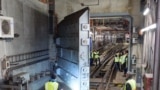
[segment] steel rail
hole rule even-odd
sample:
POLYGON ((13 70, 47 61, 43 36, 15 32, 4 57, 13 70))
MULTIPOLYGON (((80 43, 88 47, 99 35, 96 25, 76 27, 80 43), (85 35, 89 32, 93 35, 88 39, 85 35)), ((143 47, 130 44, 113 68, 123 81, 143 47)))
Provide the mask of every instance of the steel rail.
MULTIPOLYGON (((111 55, 108 54, 108 56, 107 54, 105 59, 104 57, 103 63, 104 64, 100 66, 95 69, 94 73, 92 73, 91 77, 95 78, 100 72, 102 69, 103 68, 106 66, 109 66, 108 69, 109 67, 109 70, 105 72, 104 76, 102 77, 101 78, 101 82, 95 82, 97 83, 94 82, 94 85, 96 85, 96 90, 106 90, 108 87, 110 83, 110 79, 111 80, 114 68, 114 64, 113 66, 114 62, 114 58, 113 60, 114 55, 111 53, 115 53, 115 50, 117 52, 118 51, 127 49, 127 47, 123 48, 122 49, 123 45, 118 45, 120 46, 116 46, 108 51, 111 55), (110 65, 106 65, 110 62, 112 63, 110 65)), ((93 85, 93 82, 91 82, 92 83, 93 85)))

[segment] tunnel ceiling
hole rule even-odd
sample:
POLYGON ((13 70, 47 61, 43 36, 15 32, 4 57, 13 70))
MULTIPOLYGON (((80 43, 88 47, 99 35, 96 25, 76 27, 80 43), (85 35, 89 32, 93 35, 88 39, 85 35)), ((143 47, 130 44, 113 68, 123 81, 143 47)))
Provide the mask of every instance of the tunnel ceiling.
POLYGON ((55 0, 55 11, 58 16, 58 22, 59 22, 66 16, 72 13, 88 6, 90 9, 90 14, 106 14, 108 13, 113 14, 111 13, 115 14, 122 13, 120 14, 126 13, 130 14, 134 18, 134 22, 135 26, 139 26, 141 25, 141 21, 142 17, 141 19, 142 14, 140 12, 140 0, 99 0, 99 2, 98 4, 98 0, 55 0))
POLYGON ((110 12, 128 12, 128 10, 130 7, 129 2, 130 4, 130 0, 99 0, 99 4, 98 5, 98 0, 78 0, 85 5, 90 7, 91 13, 96 13, 107 12, 105 13, 110 12))
MULTIPOLYGON (((55 5, 58 7, 59 6, 59 8, 66 7, 67 11, 68 12, 72 12, 76 11, 77 8, 81 7, 81 8, 85 7, 89 7, 90 8, 90 12, 93 13, 97 13, 106 12, 104 13, 110 12, 108 13, 113 12, 128 12, 132 9, 132 5, 131 4, 132 0, 55 0, 55 5), (62 5, 58 5, 59 4, 60 4, 62 5)), ((47 2, 47 0, 38 0, 41 2, 46 4, 47 2)), ((137 2, 140 2, 140 0, 137 0, 137 2)), ((141 0, 142 3, 143 0, 141 0)))

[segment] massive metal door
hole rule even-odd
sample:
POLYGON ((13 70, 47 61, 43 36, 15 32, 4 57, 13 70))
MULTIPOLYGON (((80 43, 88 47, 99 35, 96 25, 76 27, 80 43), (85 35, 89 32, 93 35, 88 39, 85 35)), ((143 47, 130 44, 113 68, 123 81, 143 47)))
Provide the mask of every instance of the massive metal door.
POLYGON ((63 21, 59 23, 58 28, 58 37, 56 42, 58 51, 58 67, 59 65, 58 72, 57 72, 61 79, 73 90, 89 90, 89 51, 89 42, 90 44, 89 36, 89 32, 90 28, 89 23, 89 9, 87 8, 85 8, 81 10, 70 15, 65 17, 63 21))

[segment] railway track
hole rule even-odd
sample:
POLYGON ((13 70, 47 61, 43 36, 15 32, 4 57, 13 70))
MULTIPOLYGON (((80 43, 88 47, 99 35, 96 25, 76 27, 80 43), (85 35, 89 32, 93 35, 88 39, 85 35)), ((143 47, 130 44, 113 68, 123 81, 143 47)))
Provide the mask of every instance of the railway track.
POLYGON ((90 75, 90 90, 108 90, 108 86, 111 79, 111 77, 113 73, 114 69, 114 64, 113 66, 114 62, 114 58, 115 52, 119 51, 123 49, 125 49, 128 47, 123 48, 122 49, 123 45, 116 45, 108 48, 106 48, 108 49, 103 51, 106 51, 102 53, 104 54, 102 54, 104 58, 103 59, 102 61, 101 59, 101 65, 96 67, 93 67, 95 68, 91 70, 90 75))

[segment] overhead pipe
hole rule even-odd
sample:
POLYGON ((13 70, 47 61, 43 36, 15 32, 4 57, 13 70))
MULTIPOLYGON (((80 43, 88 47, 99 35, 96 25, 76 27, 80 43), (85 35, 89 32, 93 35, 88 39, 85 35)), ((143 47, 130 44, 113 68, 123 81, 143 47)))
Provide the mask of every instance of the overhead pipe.
POLYGON ((160 72, 159 73, 160 65, 160 60, 159 62, 160 58, 160 49, 159 51, 160 43, 160 39, 159 41, 160 35, 160 0, 158 0, 157 7, 157 30, 154 32, 156 32, 155 35, 156 39, 155 37, 155 50, 154 61, 154 65, 153 80, 153 90, 160 90, 159 82, 160 82, 159 80, 160 76, 159 78, 160 72))

